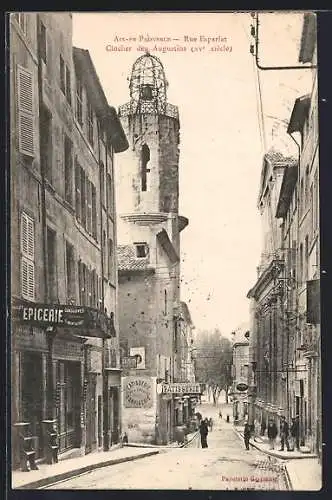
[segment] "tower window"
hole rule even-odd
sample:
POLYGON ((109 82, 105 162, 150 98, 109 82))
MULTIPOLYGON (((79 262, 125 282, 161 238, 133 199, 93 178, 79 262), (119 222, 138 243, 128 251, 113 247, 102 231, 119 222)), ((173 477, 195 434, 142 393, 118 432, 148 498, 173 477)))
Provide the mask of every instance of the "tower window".
POLYGON ((141 152, 141 175, 142 187, 142 191, 147 191, 147 175, 150 171, 151 170, 147 168, 147 165, 150 160, 150 151, 149 147, 145 144, 143 144, 141 152))
POLYGON ((140 243, 134 243, 136 250, 136 257, 139 258, 143 258, 147 257, 148 253, 148 247, 147 243, 143 242, 138 242, 140 243))
POLYGON ((152 85, 148 84, 144 84, 146 85, 142 85, 140 91, 140 95, 141 99, 148 100, 152 100, 153 96, 152 91, 152 85))

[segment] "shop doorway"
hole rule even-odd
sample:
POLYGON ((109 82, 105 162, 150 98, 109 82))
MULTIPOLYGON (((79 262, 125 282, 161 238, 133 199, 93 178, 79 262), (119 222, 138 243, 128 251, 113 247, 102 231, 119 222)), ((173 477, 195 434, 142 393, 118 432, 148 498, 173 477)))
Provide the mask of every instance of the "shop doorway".
POLYGON ((111 444, 117 444, 119 441, 119 389, 116 387, 110 387, 109 392, 110 390, 110 415, 111 437, 111 444))
POLYGON ((43 446, 42 425, 41 423, 43 419, 43 381, 42 356, 40 353, 30 352, 23 352, 21 355, 21 403, 22 407, 21 416, 22 421, 29 422, 30 424, 30 430, 33 436, 36 436, 37 441, 34 445, 38 457, 43 456, 43 446))
POLYGON ((96 439, 96 421, 97 417, 96 404, 96 374, 89 374, 87 389, 86 404, 86 453, 88 453, 95 449, 97 444, 96 439))
POLYGON ((59 429, 59 451, 62 452, 72 448, 79 447, 81 442, 80 421, 81 380, 81 366, 80 362, 66 361, 57 361, 57 378, 58 400, 57 416, 59 429))

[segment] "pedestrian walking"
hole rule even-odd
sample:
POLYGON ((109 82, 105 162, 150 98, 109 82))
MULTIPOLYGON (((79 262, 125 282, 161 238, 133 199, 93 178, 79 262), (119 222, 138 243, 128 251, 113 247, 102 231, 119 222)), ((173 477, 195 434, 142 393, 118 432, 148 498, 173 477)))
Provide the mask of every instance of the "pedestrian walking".
POLYGON ((280 427, 280 431, 281 447, 279 451, 284 451, 284 447, 286 443, 286 445, 287 451, 291 451, 290 448, 288 439, 289 435, 289 426, 284 415, 281 418, 280 427))
POLYGON ((256 419, 255 418, 254 427, 254 441, 258 441, 258 438, 260 434, 260 424, 258 420, 256 419))
POLYGON ((292 418, 292 423, 290 431, 291 436, 292 440, 292 450, 294 451, 296 447, 297 452, 298 451, 300 451, 299 434, 299 415, 296 415, 296 416, 292 418))
POLYGON ((222 419, 222 413, 220 409, 219 414, 219 418, 222 419))
POLYGON ((209 418, 209 426, 211 432, 213 429, 213 419, 211 418, 209 418))
POLYGON ((274 450, 275 445, 275 441, 278 433, 277 427, 274 420, 270 419, 268 423, 267 433, 269 441, 270 449, 270 450, 274 450))
POLYGON ((208 448, 207 440, 208 430, 208 426, 206 421, 207 419, 201 421, 199 429, 200 433, 201 441, 201 447, 204 448, 208 448))
POLYGON ((244 432, 243 437, 244 435, 244 441, 246 449, 247 450, 249 450, 249 442, 251 435, 251 430, 250 426, 248 422, 246 422, 244 428, 244 432))

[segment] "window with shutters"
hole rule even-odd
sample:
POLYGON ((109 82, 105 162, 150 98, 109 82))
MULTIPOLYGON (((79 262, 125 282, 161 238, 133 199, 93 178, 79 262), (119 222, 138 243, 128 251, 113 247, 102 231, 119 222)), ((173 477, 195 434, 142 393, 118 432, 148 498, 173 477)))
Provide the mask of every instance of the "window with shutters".
POLYGON ((96 188, 92 183, 92 233, 93 237, 97 240, 97 207, 96 192, 96 188))
POLYGON ((30 157, 34 157, 35 152, 34 143, 34 137, 35 133, 34 128, 34 100, 33 91, 34 85, 32 72, 18 65, 17 68, 17 99, 18 121, 18 135, 19 151, 23 154, 30 157))
POLYGON ((105 168, 103 162, 101 162, 100 165, 100 192, 101 202, 104 207, 105 205, 105 168))
POLYGON ((51 229, 47 226, 47 272, 48 294, 48 300, 52 302, 56 302, 58 298, 57 283, 57 275, 56 252, 56 233, 51 229))
POLYGON ((75 195, 76 201, 75 199, 76 209, 76 218, 80 223, 81 219, 81 171, 81 167, 78 162, 76 162, 75 169, 75 195))
POLYGON ((65 65, 64 60, 61 54, 60 55, 60 87, 63 93, 65 94, 66 92, 66 82, 65 69, 65 65))
POLYGON ((113 282, 114 280, 114 250, 113 243, 112 239, 109 239, 108 242, 108 276, 110 281, 113 282))
POLYGON ((108 172, 107 177, 107 203, 108 211, 112 216, 113 212, 113 198, 112 193, 113 195, 112 186, 112 179, 110 174, 108 172))
POLYGON ((66 69, 66 97, 69 104, 71 105, 72 100, 71 93, 71 75, 70 70, 67 66, 66 69))
POLYGON ((78 122, 82 127, 83 123, 83 87, 81 79, 77 76, 76 79, 76 117, 78 122))
POLYGON ((40 110, 40 157, 41 167, 44 174, 47 179, 51 184, 53 180, 52 163, 52 116, 48 109, 41 103, 40 110))
POLYGON ((34 244, 35 236, 35 224, 33 218, 24 212, 22 212, 21 217, 20 237, 21 257, 21 293, 23 298, 31 301, 35 300, 35 248, 34 244))
POLYGON ((92 186, 91 182, 87 179, 86 183, 87 201, 87 230, 91 235, 92 233, 92 186))
POLYGON ((67 293, 67 299, 68 303, 76 303, 75 276, 75 268, 74 251, 74 247, 68 242, 66 242, 66 271, 67 293))
POLYGON ((47 43, 46 28, 44 24, 40 21, 39 24, 39 38, 38 42, 39 52, 40 57, 46 64, 47 60, 47 43))
POLYGON ((94 129, 93 125, 94 121, 94 115, 92 106, 90 102, 88 100, 87 103, 87 117, 88 135, 88 139, 92 147, 94 144, 94 129))
POLYGON ((103 231, 102 249, 103 255, 103 275, 106 276, 107 276, 107 267, 106 267, 108 262, 107 253, 107 246, 106 233, 107 232, 103 231))
POLYGON ((81 177, 81 222, 84 227, 86 227, 86 176, 84 171, 82 167, 80 173, 81 177))
POLYGON ((78 276, 79 294, 79 304, 82 305, 83 305, 83 295, 84 291, 83 274, 83 265, 81 260, 79 260, 78 263, 78 276))
POLYGON ((64 159, 65 181, 65 200, 72 205, 73 201, 73 173, 72 150, 72 143, 70 139, 65 135, 64 144, 64 159))

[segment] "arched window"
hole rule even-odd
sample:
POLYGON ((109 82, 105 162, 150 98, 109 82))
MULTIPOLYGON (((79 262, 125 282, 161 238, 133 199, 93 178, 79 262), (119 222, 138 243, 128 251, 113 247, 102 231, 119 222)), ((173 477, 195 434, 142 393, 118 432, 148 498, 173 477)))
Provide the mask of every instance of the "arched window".
POLYGON ((141 173, 142 191, 147 191, 147 175, 150 171, 150 169, 146 167, 150 159, 150 151, 149 147, 145 144, 143 144, 141 152, 141 173))

